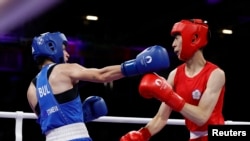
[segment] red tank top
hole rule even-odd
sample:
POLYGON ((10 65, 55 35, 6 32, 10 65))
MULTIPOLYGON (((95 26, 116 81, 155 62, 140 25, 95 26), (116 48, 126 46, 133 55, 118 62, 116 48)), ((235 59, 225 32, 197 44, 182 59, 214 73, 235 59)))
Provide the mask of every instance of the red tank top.
MULTIPOLYGON (((185 99, 186 102, 193 105, 198 105, 200 99, 206 88, 207 82, 212 71, 219 67, 210 62, 207 62, 202 70, 195 76, 191 78, 186 76, 185 73, 185 64, 183 64, 177 67, 177 70, 174 81, 174 86, 173 88, 175 92, 185 99)), ((217 103, 210 117, 207 122, 207 123, 202 126, 198 126, 187 118, 185 118, 185 122, 187 127, 190 131, 203 131, 208 130, 208 125, 213 124, 224 124, 224 118, 222 114, 223 103, 225 87, 224 85, 222 89, 217 103)))

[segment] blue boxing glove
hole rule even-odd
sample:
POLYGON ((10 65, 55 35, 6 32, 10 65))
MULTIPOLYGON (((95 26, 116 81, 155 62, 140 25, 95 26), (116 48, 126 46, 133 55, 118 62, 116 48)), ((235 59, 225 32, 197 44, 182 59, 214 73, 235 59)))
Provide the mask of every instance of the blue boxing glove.
POLYGON ((125 62, 121 64, 121 70, 124 76, 131 76, 143 74, 151 72, 160 71, 158 70, 167 69, 170 65, 170 63, 168 53, 166 49, 161 46, 155 45, 156 46, 151 46, 142 51, 141 53, 136 56, 136 59, 125 61, 125 62))
POLYGON ((82 104, 82 105, 84 120, 85 123, 91 121, 100 117, 103 116, 107 115, 108 110, 107 109, 106 103, 105 103, 104 99, 98 96, 90 96, 84 100, 82 104))

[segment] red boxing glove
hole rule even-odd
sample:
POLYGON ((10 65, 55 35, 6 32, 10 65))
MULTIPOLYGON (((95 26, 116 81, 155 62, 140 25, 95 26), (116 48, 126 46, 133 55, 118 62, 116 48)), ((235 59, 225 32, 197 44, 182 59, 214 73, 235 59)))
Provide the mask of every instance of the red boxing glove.
POLYGON ((153 98, 153 97, 160 100, 160 101, 164 102, 168 105, 174 110, 179 112, 184 106, 185 102, 186 101, 182 98, 172 90, 172 86, 162 77, 154 73, 151 73, 144 75, 140 83, 139 88, 139 94, 145 98, 153 98))
POLYGON ((120 141, 148 141, 150 139, 151 135, 151 134, 147 128, 144 127, 139 130, 137 131, 131 131, 126 134, 120 138, 120 141))

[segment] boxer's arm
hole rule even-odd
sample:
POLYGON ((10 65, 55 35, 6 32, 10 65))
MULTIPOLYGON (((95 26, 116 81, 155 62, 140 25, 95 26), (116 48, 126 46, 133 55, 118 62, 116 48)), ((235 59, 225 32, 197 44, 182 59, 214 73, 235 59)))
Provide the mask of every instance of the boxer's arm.
POLYGON ((224 71, 220 69, 217 69, 212 72, 207 84, 206 89, 203 94, 199 103, 198 106, 191 105, 186 103, 182 110, 181 109, 181 114, 195 123, 200 126, 206 123, 210 116, 219 98, 221 90, 225 83, 225 76, 224 71))
POLYGON ((56 67, 61 67, 60 70, 63 70, 65 74, 69 76, 73 81, 78 81, 78 80, 91 82, 95 82, 99 83, 108 82, 123 78, 124 76, 121 71, 121 65, 113 65, 101 68, 86 68, 76 63, 71 63, 73 64, 61 64, 56 67))
POLYGON ((95 68, 85 68, 86 70, 87 75, 88 75, 90 76, 86 79, 89 79, 86 81, 95 82, 101 83, 105 82, 108 82, 120 79, 124 77, 124 76, 121 71, 121 65, 113 65, 111 66, 107 66, 99 69, 95 68))
MULTIPOLYGON (((150 122, 149 121, 145 127, 150 131, 150 132, 152 136, 156 134, 162 130, 165 126, 170 115, 172 111, 172 110, 168 105, 167 106, 165 102, 162 102, 156 114, 152 119, 150 122)), ((167 80, 169 84, 173 86, 174 77, 176 73, 176 70, 178 69, 175 69, 170 72, 167 80)))
MULTIPOLYGON (((131 135, 134 135, 130 133, 138 133, 137 135, 137 138, 142 136, 144 135, 139 134, 140 130, 142 129, 147 130, 150 134, 150 138, 162 130, 165 126, 170 115, 172 111, 172 110, 169 106, 164 103, 166 102, 162 102, 155 116, 143 127, 139 130, 137 131, 131 131, 126 134, 125 135, 121 137, 120 141, 137 141, 136 137, 131 135), (133 136, 133 140, 132 138, 133 136)), ((176 69, 171 72, 170 73, 168 78, 169 84, 173 85, 173 79, 176 72, 176 69)), ((141 140, 144 141, 146 140, 141 140)))
POLYGON ((32 109, 33 112, 37 114, 35 108, 35 107, 37 103, 36 89, 33 83, 31 82, 28 88, 27 93, 27 99, 31 109, 32 109))
POLYGON ((157 133, 164 128, 166 124, 170 114, 172 110, 164 103, 162 103, 157 113, 152 120, 147 123, 146 126, 143 127, 136 131, 134 130, 127 133, 120 138, 120 141, 149 141, 151 137, 157 133))
POLYGON ((172 109, 167 105, 163 102, 162 102, 156 114, 152 119, 150 122, 149 121, 145 127, 150 131, 150 132, 152 136, 156 134, 162 130, 165 126, 170 115, 172 111, 172 109))
POLYGON ((120 79, 124 77, 138 75, 159 70, 168 68, 170 64, 169 62, 169 58, 167 50, 165 48, 155 45, 157 46, 153 46, 149 47, 136 56, 136 58, 131 60, 126 61, 120 65, 114 65, 108 66, 101 68, 86 68, 76 63, 69 63, 57 65, 57 67, 60 67, 60 70, 63 70, 63 73, 70 77, 73 81, 77 81, 79 80, 93 82, 101 83, 108 82, 120 79))

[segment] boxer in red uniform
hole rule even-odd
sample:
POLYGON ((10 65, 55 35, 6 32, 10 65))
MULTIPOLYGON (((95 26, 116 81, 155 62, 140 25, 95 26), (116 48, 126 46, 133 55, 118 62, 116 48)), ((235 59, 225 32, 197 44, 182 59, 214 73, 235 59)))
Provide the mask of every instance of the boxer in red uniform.
POLYGON ((143 127, 137 131, 131 131, 121 137, 120 141, 147 141, 154 135, 161 131, 166 124, 167 119, 168 120, 172 110, 179 112, 184 116, 186 125, 190 132, 190 137, 189 141, 208 141, 208 125, 217 124, 224 124, 224 118, 222 113, 225 88, 225 74, 223 70, 211 62, 206 60, 204 57, 202 49, 207 45, 209 33, 208 25, 202 19, 194 19, 190 20, 182 20, 174 24, 170 34, 175 37, 172 46, 179 59, 185 62, 170 72, 167 80, 155 73, 149 73, 144 75, 139 86, 139 93, 145 98, 156 98, 162 102, 156 115, 143 127))

